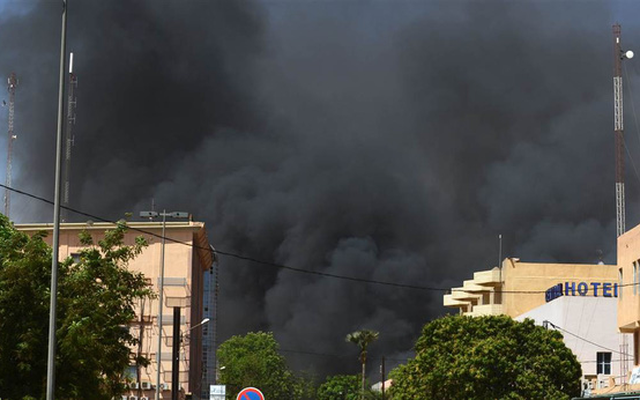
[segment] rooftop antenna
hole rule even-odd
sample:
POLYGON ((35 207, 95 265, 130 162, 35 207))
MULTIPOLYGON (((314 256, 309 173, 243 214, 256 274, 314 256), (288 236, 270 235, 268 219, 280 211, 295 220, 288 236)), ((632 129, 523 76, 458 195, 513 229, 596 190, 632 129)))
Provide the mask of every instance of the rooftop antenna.
MULTIPOLYGON (((9 94, 8 113, 8 127, 7 150, 7 159, 4 200, 4 213, 9 219, 10 209, 10 190, 12 183, 12 162, 13 142, 17 137, 14 133, 14 112, 15 90, 18 84, 18 81, 15 73, 11 73, 8 79, 8 90, 9 94)), ((4 101, 3 105, 7 103, 4 101)))
MULTIPOLYGON (((76 122, 76 108, 77 100, 75 94, 75 88, 77 87, 78 81, 77 77, 73 72, 73 53, 71 51, 69 61, 68 86, 67 128, 65 133, 64 144, 65 147, 64 158, 62 205, 65 207, 69 207, 70 187, 71 150, 74 145, 75 139, 73 132, 73 128, 76 122)), ((63 209, 63 223, 68 217, 68 211, 63 209)))

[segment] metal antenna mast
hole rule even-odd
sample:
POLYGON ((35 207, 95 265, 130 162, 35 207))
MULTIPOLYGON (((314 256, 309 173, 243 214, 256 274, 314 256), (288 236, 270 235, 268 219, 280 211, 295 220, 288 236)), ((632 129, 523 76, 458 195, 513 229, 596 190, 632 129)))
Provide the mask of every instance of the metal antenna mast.
POLYGON ((624 177, 624 138, 623 133, 624 129, 623 120, 623 97, 622 74, 622 59, 631 59, 634 55, 632 51, 623 51, 621 43, 621 29, 620 25, 616 23, 613 27, 614 45, 614 69, 613 73, 614 113, 615 158, 616 167, 615 174, 616 198, 616 217, 617 237, 621 236, 625 231, 625 200, 624 177))
MULTIPOLYGON (((632 51, 623 51, 621 43, 621 29, 620 25, 616 23, 613 27, 614 49, 613 94, 614 92, 614 125, 615 147, 615 159, 616 167, 615 176, 616 198, 616 219, 617 237, 621 236, 625 231, 625 200, 624 177, 624 152, 623 97, 622 74, 622 60, 627 59, 631 59, 634 55, 632 51)), ((622 377, 626 377, 628 370, 628 345, 626 335, 622 335, 621 354, 622 352, 620 373, 622 377)))
POLYGON ((9 217, 10 209, 10 192, 8 188, 12 186, 12 162, 13 142, 17 137, 14 133, 14 112, 15 88, 17 87, 18 81, 15 73, 11 73, 8 79, 8 86, 9 98, 8 127, 7 150, 7 160, 5 186, 6 185, 4 197, 4 212, 5 216, 9 217))
MULTIPOLYGON (((71 150, 74 144, 75 138, 72 131, 76 121, 76 108, 77 100, 75 96, 75 88, 77 87, 78 81, 77 77, 73 72, 73 52, 71 52, 69 62, 68 91, 67 124, 64 141, 65 149, 64 157, 63 186, 62 203, 65 207, 69 205, 70 179, 71 150)), ((67 216, 67 212, 65 209, 63 212, 65 216, 67 216)))

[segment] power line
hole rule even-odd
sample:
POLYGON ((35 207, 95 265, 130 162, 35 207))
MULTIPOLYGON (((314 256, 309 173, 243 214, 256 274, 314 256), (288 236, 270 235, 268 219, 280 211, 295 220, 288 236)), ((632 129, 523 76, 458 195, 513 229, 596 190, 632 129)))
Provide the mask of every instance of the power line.
POLYGON ((625 356, 631 356, 630 354, 618 351, 602 345, 580 336, 565 329, 556 325, 552 322, 547 320, 546 322, 554 328, 565 333, 570 335, 580 340, 584 341, 593 345, 600 348, 605 349, 618 354, 625 356))
MULTIPOLYGON (((164 237, 165 240, 175 243, 210 252, 217 254, 272 267, 292 271, 337 279, 395 287, 420 290, 448 292, 448 289, 407 284, 367 279, 341 275, 311 270, 294 267, 269 261, 262 260, 252 257, 217 249, 213 250, 195 244, 184 242, 174 239, 168 237, 164 237)), ((114 224, 118 223, 105 218, 66 206, 60 207, 76 214, 91 218, 97 221, 114 224)), ((42 202, 53 205, 52 201, 42 197, 24 191, 0 184, 0 187, 42 202)), ((131 230, 161 239, 164 236, 146 230, 130 226, 126 227, 131 230)))
MULTIPOLYGON (((342 275, 311 270, 294 267, 287 265, 259 259, 254 257, 244 255, 217 249, 213 250, 207 247, 203 247, 196 244, 181 241, 168 237, 163 238, 167 241, 216 254, 284 270, 313 275, 355 282, 410 289, 448 293, 452 293, 452 289, 416 285, 385 281, 375 280, 342 275)), ((61 208, 97 221, 117 225, 117 222, 70 207, 62 205, 61 208)), ((25 196, 48 204, 53 205, 53 201, 33 194, 28 192, 10 187, 6 185, 0 184, 0 187, 25 196)), ((544 294, 548 290, 496 290, 495 293, 508 294, 544 294)), ((128 229, 160 239, 163 239, 162 235, 139 228, 127 226, 128 229)), ((618 285, 618 287, 632 286, 637 284, 631 283, 629 284, 618 285)))
MULTIPOLYGON (((280 352, 304 355, 317 356, 321 357, 342 358, 347 358, 354 357, 354 354, 334 354, 321 352, 305 351, 307 350, 290 349, 278 347, 276 351, 280 352)), ((411 358, 406 358, 402 359, 385 357, 386 360, 394 361, 399 362, 408 362, 411 358)), ((226 343, 226 341, 212 341, 217 345, 226 343)), ((367 359, 373 361, 378 360, 382 356, 373 358, 369 357, 367 359)), ((182 343, 185 345, 186 341, 182 343)))

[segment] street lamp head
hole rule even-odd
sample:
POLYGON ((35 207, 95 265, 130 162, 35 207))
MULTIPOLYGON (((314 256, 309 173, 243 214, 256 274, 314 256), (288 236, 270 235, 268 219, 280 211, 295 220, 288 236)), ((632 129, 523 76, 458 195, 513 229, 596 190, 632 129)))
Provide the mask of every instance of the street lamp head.
POLYGON ((139 214, 140 217, 145 218, 154 218, 158 217, 158 213, 154 211, 141 211, 139 214))
POLYGON ((634 52, 630 50, 629 50, 625 52, 624 55, 627 59, 632 59, 634 56, 634 52))
POLYGON ((176 211, 175 212, 171 212, 170 215, 173 218, 187 218, 189 217, 189 213, 188 212, 184 212, 176 211))
POLYGON ((200 325, 203 325, 209 322, 210 320, 210 318, 204 318, 200 323, 200 325))

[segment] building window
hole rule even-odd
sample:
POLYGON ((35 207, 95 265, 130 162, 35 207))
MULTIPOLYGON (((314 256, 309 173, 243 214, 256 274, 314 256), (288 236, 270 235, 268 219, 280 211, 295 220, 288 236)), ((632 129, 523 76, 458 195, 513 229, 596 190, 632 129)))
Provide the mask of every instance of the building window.
POLYGON ((633 334, 634 342, 634 347, 633 345, 634 353, 634 364, 637 365, 640 363, 640 332, 636 329, 633 334))
POLYGON ((623 273, 622 268, 619 268, 618 272, 618 276, 619 286, 618 284, 619 291, 618 296, 618 300, 620 300, 622 299, 623 291, 623 273))
POLYGON ((131 381, 135 381, 137 377, 137 366, 135 365, 129 365, 126 369, 124 373, 124 376, 125 380, 131 381))
POLYGON ((70 255, 73 260, 73 262, 77 264, 78 263, 81 261, 81 257, 80 253, 71 253, 70 255))
POLYGON ((611 357, 612 353, 608 352, 597 352, 597 374, 611 375, 611 357))
POLYGON ((638 287, 637 289, 638 279, 638 261, 634 261, 633 264, 633 294, 636 295, 637 295, 638 287))

